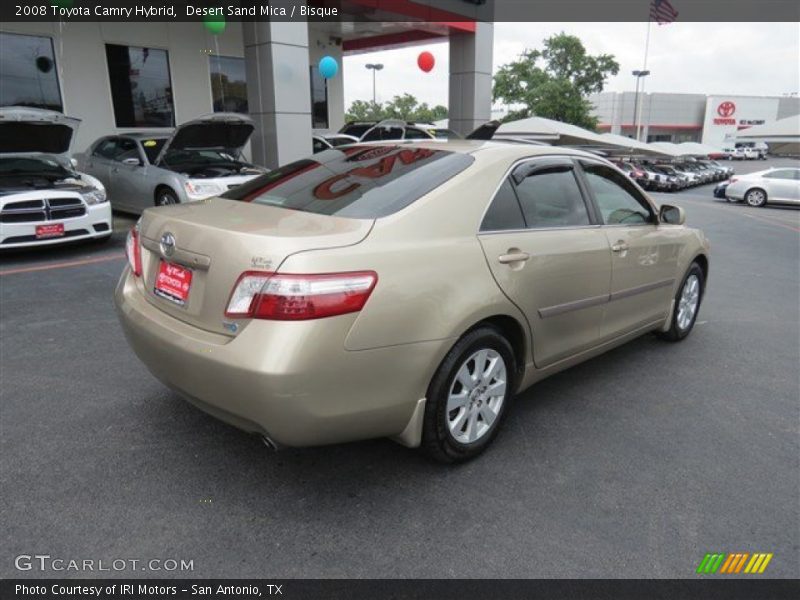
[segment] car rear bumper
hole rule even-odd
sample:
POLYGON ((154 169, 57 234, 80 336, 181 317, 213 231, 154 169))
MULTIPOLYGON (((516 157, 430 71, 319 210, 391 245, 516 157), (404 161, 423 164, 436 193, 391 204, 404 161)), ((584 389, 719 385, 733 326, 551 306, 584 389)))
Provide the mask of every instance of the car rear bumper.
POLYGON ((419 400, 424 397, 433 372, 452 343, 448 340, 398 345, 360 351, 347 351, 343 343, 356 316, 348 315, 308 321, 289 322, 252 320, 233 337, 209 332, 189 325, 162 312, 143 297, 141 280, 133 277, 126 266, 115 293, 115 303, 124 333, 134 351, 155 377, 206 412, 243 430, 264 435, 280 446, 309 446, 400 435, 409 423, 419 400))
POLYGON ((58 221, 64 224, 64 236, 36 239, 36 226, 55 223, 57 221, 37 221, 14 223, 0 223, 0 249, 4 249, 52 245, 88 239, 98 239, 112 235, 112 215, 110 203, 106 202, 98 205, 88 205, 84 215, 58 221))

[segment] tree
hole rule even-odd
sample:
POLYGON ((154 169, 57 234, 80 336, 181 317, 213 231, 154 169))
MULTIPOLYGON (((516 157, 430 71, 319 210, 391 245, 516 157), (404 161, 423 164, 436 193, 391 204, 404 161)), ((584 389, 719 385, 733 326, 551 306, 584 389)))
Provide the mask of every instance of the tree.
POLYGON ((351 105, 345 116, 347 121, 367 121, 382 120, 384 114, 382 104, 369 101, 355 100, 351 105))
POLYGON ((608 76, 619 73, 619 65, 612 55, 602 54, 594 56, 588 55, 580 39, 562 32, 545 40, 543 50, 526 49, 517 61, 502 66, 494 77, 493 99, 517 107, 510 111, 505 120, 513 120, 534 115, 569 123, 592 130, 597 127, 597 118, 591 115, 592 106, 586 97, 590 94, 601 92, 608 76))
POLYGON ((351 104, 346 114, 346 121, 364 121, 388 119, 395 119, 422 122, 430 122, 448 117, 448 110, 445 106, 439 105, 431 107, 426 103, 420 103, 413 95, 406 93, 401 96, 395 96, 385 104, 368 101, 356 100, 351 104))

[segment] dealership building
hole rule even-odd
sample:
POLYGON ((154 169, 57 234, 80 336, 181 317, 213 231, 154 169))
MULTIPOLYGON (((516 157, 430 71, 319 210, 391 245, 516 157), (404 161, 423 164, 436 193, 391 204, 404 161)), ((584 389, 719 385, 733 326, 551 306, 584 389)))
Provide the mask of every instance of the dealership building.
MULTIPOLYGON (((800 114, 800 98, 793 96, 757 96, 662 93, 655 92, 639 94, 639 112, 640 140, 650 142, 698 142, 719 148, 731 146, 739 132, 751 127, 773 123, 778 120, 800 114)), ((636 120, 635 116, 636 92, 607 92, 593 95, 589 99, 599 120, 599 130, 629 137, 636 137, 636 120)))
POLYGON ((214 34, 200 22, 56 22, 0 23, 0 106, 21 105, 53 109, 83 120, 73 150, 82 151, 99 136, 142 130, 165 130, 208 113, 229 111, 250 114, 256 127, 249 149, 253 162, 272 167, 309 155, 312 149, 312 128, 338 130, 345 120, 342 56, 439 41, 449 41, 449 105, 451 129, 466 133, 490 119, 492 74, 493 24, 476 20, 481 7, 469 2, 451 2, 458 14, 399 0, 378 12, 369 0, 343 0, 339 4, 343 22, 228 22, 221 33, 214 34), (324 55, 334 57, 340 66, 338 75, 326 80, 320 75, 317 64, 324 55), (345 22, 349 13, 354 21, 345 22))

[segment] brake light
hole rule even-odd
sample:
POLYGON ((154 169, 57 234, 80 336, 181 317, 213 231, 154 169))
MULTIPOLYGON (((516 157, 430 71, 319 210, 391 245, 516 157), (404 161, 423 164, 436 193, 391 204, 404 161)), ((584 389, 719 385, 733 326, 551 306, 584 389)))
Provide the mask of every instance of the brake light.
POLYGON ((139 242, 138 223, 128 232, 125 248, 128 263, 135 276, 141 276, 142 272, 141 259, 141 250, 139 242))
POLYGON ((251 318, 273 320, 309 320, 361 311, 377 282, 377 274, 371 271, 325 274, 276 274, 264 272, 247 271, 240 276, 235 285, 224 316, 235 318, 251 318))
POLYGON ((730 178, 729 183, 730 184, 736 183, 738 180, 738 178, 730 178))

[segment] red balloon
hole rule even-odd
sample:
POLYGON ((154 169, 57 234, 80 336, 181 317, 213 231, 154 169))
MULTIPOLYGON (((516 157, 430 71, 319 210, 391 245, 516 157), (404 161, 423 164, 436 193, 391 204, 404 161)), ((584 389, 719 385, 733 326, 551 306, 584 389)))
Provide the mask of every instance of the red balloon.
POLYGON ((428 51, 424 51, 419 54, 417 61, 419 68, 426 73, 431 71, 435 64, 435 59, 433 55, 428 51))

